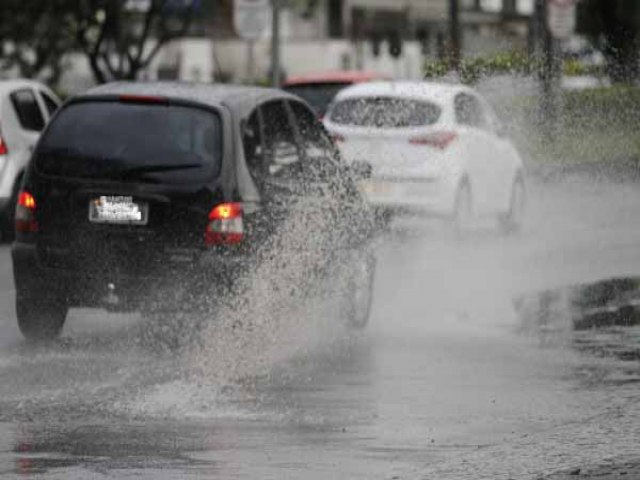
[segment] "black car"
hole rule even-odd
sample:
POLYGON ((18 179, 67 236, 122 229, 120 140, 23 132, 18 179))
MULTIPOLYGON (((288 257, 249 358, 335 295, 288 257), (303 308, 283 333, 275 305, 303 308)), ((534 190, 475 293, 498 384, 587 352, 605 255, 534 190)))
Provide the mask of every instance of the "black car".
POLYGON ((115 83, 96 88, 67 102, 48 125, 37 146, 25 174, 16 212, 16 238, 12 248, 18 324, 27 339, 47 339, 59 335, 70 306, 101 307, 120 311, 183 310, 202 303, 212 304, 227 295, 263 261, 297 262, 304 271, 304 281, 328 275, 343 275, 330 281, 348 299, 348 318, 352 325, 362 327, 368 320, 374 265, 367 246, 373 230, 370 211, 360 196, 350 171, 341 163, 335 147, 310 108, 297 98, 282 91, 249 87, 160 83, 115 83))

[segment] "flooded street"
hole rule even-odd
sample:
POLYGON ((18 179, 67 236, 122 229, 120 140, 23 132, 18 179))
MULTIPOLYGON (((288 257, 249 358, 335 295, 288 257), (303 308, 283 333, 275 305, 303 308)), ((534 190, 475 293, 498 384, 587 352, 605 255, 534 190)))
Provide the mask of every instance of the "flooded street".
POLYGON ((203 336, 198 345, 177 352, 146 332, 148 326, 139 317, 88 310, 72 310, 61 339, 48 346, 26 344, 15 325, 9 246, 0 248, 0 478, 210 478, 525 479, 640 459, 640 323, 634 309, 640 302, 640 226, 637 222, 640 194, 636 184, 589 183, 577 180, 548 184, 532 183, 529 193, 531 211, 523 234, 507 237, 497 234, 491 225, 482 225, 460 240, 440 224, 422 219, 398 219, 377 244, 377 272, 371 321, 365 332, 352 332, 343 327, 334 305, 297 306, 255 319, 246 336, 231 332, 203 336), (598 286, 597 281, 626 279, 598 286))

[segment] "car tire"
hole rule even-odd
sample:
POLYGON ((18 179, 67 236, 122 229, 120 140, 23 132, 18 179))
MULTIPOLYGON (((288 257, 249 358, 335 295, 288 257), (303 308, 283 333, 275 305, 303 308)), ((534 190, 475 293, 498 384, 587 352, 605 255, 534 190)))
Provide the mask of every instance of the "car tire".
POLYGON ((505 214, 501 216, 499 220, 501 230, 506 234, 513 234, 519 232, 521 229, 523 224, 526 207, 526 189, 524 181, 521 175, 518 175, 512 185, 509 205, 508 210, 505 214))
POLYGON ((28 341, 46 341, 56 339, 60 334, 65 322, 68 310, 68 306, 62 301, 51 299, 47 300, 26 298, 18 296, 16 300, 16 310, 18 325, 21 332, 28 341))
POLYGON ((373 299, 373 292, 376 264, 375 258, 372 254, 359 258, 354 262, 348 275, 347 284, 347 324, 349 328, 356 330, 362 330, 368 325, 373 299))
POLYGON ((455 198, 453 218, 453 224, 456 234, 463 234, 471 225, 473 217, 473 204, 472 191, 469 182, 465 179, 460 184, 457 190, 455 198))

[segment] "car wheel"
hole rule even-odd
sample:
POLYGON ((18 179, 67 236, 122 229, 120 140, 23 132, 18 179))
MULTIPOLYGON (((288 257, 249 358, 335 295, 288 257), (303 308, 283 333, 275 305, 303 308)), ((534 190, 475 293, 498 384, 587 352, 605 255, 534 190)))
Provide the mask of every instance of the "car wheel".
POLYGON ((48 300, 17 297, 16 302, 16 310, 18 325, 21 332, 26 339, 30 341, 45 341, 57 338, 60 334, 64 325, 68 310, 68 306, 64 302, 52 299, 48 300))
POLYGON ((454 215, 453 220, 455 231, 458 233, 462 233, 470 227, 473 217, 473 207, 472 192, 468 181, 464 180, 460 185, 456 194, 454 208, 454 215))
POLYGON ((520 175, 514 181, 512 186, 509 207, 507 213, 500 217, 500 224, 502 231, 508 234, 513 233, 517 233, 522 227, 526 206, 526 190, 524 181, 520 175))
POLYGON ((369 320, 373 298, 373 288, 375 273, 375 266, 376 264, 374 255, 369 255, 360 258, 354 263, 349 274, 347 286, 347 299, 348 303, 347 312, 347 321, 350 328, 361 330, 367 326, 369 320))

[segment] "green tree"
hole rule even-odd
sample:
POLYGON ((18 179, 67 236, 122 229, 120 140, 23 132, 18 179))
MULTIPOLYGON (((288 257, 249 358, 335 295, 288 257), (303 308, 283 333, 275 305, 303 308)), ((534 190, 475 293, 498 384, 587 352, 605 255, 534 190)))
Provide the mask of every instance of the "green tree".
POLYGON ((601 48, 607 60, 607 70, 610 77, 614 82, 629 83, 638 78, 640 70, 639 58, 640 36, 640 3, 636 0, 583 0, 579 3, 578 16, 578 30, 591 38, 595 44, 601 48))
POLYGON ((78 1, 76 34, 77 44, 86 55, 95 80, 99 83, 121 79, 134 80, 153 60, 163 46, 172 40, 184 36, 189 30, 198 1, 193 0, 77 0, 78 1))
POLYGON ((27 78, 39 78, 53 86, 57 83, 63 71, 63 57, 73 46, 75 41, 73 33, 75 0, 48 0, 44 3, 40 0, 0 0, 0 69, 17 69, 20 75, 27 78))
POLYGON ((121 79, 136 79, 142 69, 147 68, 163 46, 172 40, 183 36, 188 32, 199 1, 194 0, 0 0, 0 69, 17 68, 21 76, 29 78, 38 77, 55 86, 62 73, 64 56, 71 51, 78 50, 86 54, 93 76, 98 83, 121 79))

